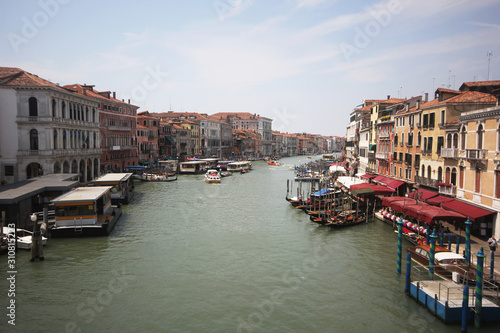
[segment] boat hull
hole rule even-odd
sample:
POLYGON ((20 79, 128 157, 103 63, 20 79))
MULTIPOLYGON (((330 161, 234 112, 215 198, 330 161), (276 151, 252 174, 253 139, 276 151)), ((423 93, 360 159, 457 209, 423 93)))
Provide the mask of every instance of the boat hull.
POLYGON ((52 237, 57 238, 80 237, 108 236, 111 232, 116 224, 122 213, 121 208, 119 207, 114 207, 112 218, 107 222, 99 224, 89 225, 63 226, 54 226, 50 231, 52 237))

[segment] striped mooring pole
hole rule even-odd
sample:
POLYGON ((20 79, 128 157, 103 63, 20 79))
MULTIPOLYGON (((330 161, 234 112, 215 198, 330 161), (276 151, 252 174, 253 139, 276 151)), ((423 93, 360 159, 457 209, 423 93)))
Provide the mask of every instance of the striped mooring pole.
POLYGON ((482 298, 483 292, 483 279, 484 259, 485 257, 482 246, 479 251, 476 255, 477 259, 476 287, 475 292, 475 305, 476 303, 475 312, 475 320, 474 320, 476 329, 481 327, 482 298))
POLYGON ((460 239, 458 235, 456 241, 456 254, 459 254, 460 243, 460 239))
POLYGON ((448 250, 452 251, 451 250, 451 233, 449 233, 448 236, 448 250))
POLYGON ((472 223, 469 219, 465 222, 466 228, 465 249, 465 258, 467 263, 470 264, 471 262, 471 254, 470 247, 471 249, 470 240, 470 230, 472 223))
POLYGON ((398 239, 397 258, 397 273, 398 275, 401 274, 401 269, 402 249, 402 232, 403 222, 401 218, 400 218, 397 223, 398 227, 398 239))
POLYGON ((405 292, 409 294, 410 293, 411 275, 411 254, 409 253, 407 253, 406 262, 406 273, 405 288, 405 292))
POLYGON ((434 270, 434 265, 435 251, 436 241, 438 237, 436 234, 436 230, 434 229, 432 234, 428 237, 430 237, 430 245, 429 264, 429 280, 433 280, 434 270))
POLYGON ((462 333, 466 333, 468 329, 469 306, 469 288, 466 284, 464 287, 463 293, 462 312, 462 333))
POLYGON ((495 252, 491 251, 490 268, 490 276, 491 280, 494 280, 494 253, 495 252))

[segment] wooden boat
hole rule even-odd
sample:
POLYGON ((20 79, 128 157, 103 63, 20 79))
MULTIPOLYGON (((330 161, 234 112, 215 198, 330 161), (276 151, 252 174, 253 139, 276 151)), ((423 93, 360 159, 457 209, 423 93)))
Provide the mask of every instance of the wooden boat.
POLYGON ((111 202, 112 186, 95 186, 93 187, 79 187, 56 198, 51 201, 55 207, 55 223, 51 230, 52 237, 96 236, 100 236, 109 235, 121 215, 121 205, 117 206, 112 206, 111 202))
MULTIPOLYGON (((23 229, 18 229, 7 227, 3 227, 3 234, 8 238, 14 238, 14 235, 16 235, 15 238, 17 238, 17 248, 21 249, 30 250, 32 245, 32 239, 33 233, 30 231, 23 229), (10 233, 13 236, 9 236, 10 233)), ((42 236, 42 245, 46 246, 47 239, 46 237, 42 236)))
POLYGON ((218 171, 214 169, 211 169, 207 171, 204 178, 207 183, 219 183, 221 182, 221 178, 219 173, 218 171))
POLYGON ((351 226, 363 223, 367 222, 366 221, 366 216, 363 214, 358 214, 357 218, 354 211, 346 211, 341 213, 336 216, 331 217, 331 218, 323 225, 337 228, 351 226))
POLYGON ((128 204, 132 198, 134 194, 134 187, 133 182, 132 173, 109 173, 96 179, 89 184, 89 186, 112 186, 111 192, 111 196, 112 204, 116 204, 120 203, 124 204, 128 204))
MULTIPOLYGON (((476 265, 467 264, 466 259, 461 255, 451 251, 446 248, 438 246, 435 246, 435 253, 434 268, 435 274, 443 278, 451 280, 453 279, 456 282, 465 282, 469 284, 475 284, 476 269, 476 265)), ((413 247, 408 247, 407 250, 410 254, 413 261, 425 267, 429 267, 430 249, 430 245, 424 244, 413 247)))

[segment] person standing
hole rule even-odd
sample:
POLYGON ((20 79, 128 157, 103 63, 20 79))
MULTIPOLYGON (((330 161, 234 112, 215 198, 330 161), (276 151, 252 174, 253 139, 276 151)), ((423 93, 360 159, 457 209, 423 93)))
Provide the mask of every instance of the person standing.
POLYGON ((496 240, 494 235, 492 235, 490 239, 488 241, 489 246, 491 251, 494 252, 496 251, 497 245, 497 240, 496 240))

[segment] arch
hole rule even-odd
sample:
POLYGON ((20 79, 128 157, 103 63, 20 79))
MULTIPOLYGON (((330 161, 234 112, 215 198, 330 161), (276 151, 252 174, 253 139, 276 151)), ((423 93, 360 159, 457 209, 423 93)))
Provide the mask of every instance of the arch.
POLYGON ((453 136, 451 133, 448 133, 446 137, 446 148, 452 148, 452 144, 453 144, 452 140, 453 136))
POLYGON ((74 174, 78 173, 78 165, 76 160, 73 160, 71 163, 71 173, 76 173, 74 174))
POLYGON ((62 118, 66 118, 66 103, 63 101, 61 105, 61 116, 62 118))
POLYGON ((89 111, 88 107, 86 107, 85 112, 85 121, 87 121, 88 123, 89 119, 89 111))
POLYGON ((38 115, 38 102, 36 98, 35 97, 31 97, 28 99, 29 109, 29 116, 32 117, 37 117, 38 115))
POLYGON ((53 132, 53 145, 54 149, 58 149, 57 133, 57 129, 54 129, 53 132))
POLYGON ((422 164, 421 169, 421 177, 424 178, 425 178, 425 171, 426 169, 424 164, 422 164))
POLYGON ((449 182, 455 186, 457 185, 457 168, 455 167, 453 167, 451 171, 451 177, 449 182))
POLYGON ((461 150, 465 150, 466 148, 466 141, 467 131, 466 126, 462 126, 461 133, 460 131, 461 137, 461 143, 460 148, 461 150))
POLYGON ((43 174, 43 170, 41 165, 40 164, 36 162, 31 162, 33 163, 28 164, 26 168, 26 173, 27 179, 40 176, 43 174))
POLYGON ((70 173, 70 165, 68 161, 64 161, 63 166, 63 173, 70 173))
POLYGON ((431 169, 431 168, 430 164, 427 168, 427 178, 430 179, 431 179, 432 170, 431 169))
POLYGON ((483 143, 484 129, 482 124, 479 124, 477 130, 477 149, 482 149, 483 147, 483 143))
POLYGON ((80 176, 80 182, 85 182, 86 170, 86 163, 84 159, 81 159, 79 163, 79 167, 78 168, 80 176))
POLYGON ((30 150, 39 150, 38 139, 38 132, 36 129, 32 129, 29 133, 30 141, 30 150))
POLYGON ((421 145, 421 141, 422 137, 421 138, 421 133, 422 132, 418 131, 417 138, 417 146, 420 146, 421 145))
POLYGON ((451 180, 451 171, 450 167, 446 167, 445 172, 445 177, 444 182, 449 184, 451 180))
POLYGON ((63 149, 67 149, 67 134, 66 130, 63 130, 63 149))
POLYGON ((453 135, 453 139, 452 148, 458 149, 459 136, 458 133, 454 133, 453 135))
POLYGON ((53 169, 54 167, 54 172, 55 174, 60 173, 61 173, 61 165, 59 161, 56 161, 54 164, 53 169))
POLYGON ((99 160, 100 159, 96 158, 95 157, 93 165, 94 173, 93 171, 94 178, 97 178, 99 175, 99 160))
POLYGON ((441 166, 438 167, 438 171, 437 180, 440 182, 442 182, 443 178, 443 170, 441 166))

